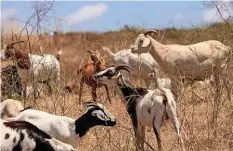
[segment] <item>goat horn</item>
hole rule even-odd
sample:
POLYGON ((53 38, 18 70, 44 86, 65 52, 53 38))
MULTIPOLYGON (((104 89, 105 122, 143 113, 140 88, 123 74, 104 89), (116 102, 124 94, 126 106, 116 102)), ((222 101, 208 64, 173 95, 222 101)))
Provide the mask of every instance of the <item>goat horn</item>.
POLYGON ((130 66, 126 65, 118 65, 118 67, 117 65, 115 69, 118 70, 125 70, 130 73, 130 71, 132 68, 130 66))
POLYGON ((90 101, 82 103, 84 104, 88 104, 86 105, 90 104, 94 104, 96 102, 90 101))
POLYGON ((16 44, 17 43, 23 43, 25 41, 15 41, 17 42, 12 42, 10 45, 12 46, 16 44))
POLYGON ((158 35, 159 35, 158 31, 154 30, 150 30, 144 33, 145 36, 149 35, 147 34, 156 33, 158 35))
POLYGON ((87 52, 92 54, 94 52, 87 50, 87 52))
POLYGON ((100 107, 98 104, 98 103, 91 101, 87 102, 82 103, 86 105, 86 107, 92 107, 90 106, 96 107, 100 107))

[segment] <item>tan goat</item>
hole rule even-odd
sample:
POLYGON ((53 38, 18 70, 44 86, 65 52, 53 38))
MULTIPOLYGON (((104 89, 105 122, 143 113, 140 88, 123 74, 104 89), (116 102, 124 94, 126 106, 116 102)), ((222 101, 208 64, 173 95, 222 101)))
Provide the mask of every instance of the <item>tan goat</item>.
MULTIPOLYGON (((216 83, 216 94, 215 100, 220 100, 220 76, 225 76, 227 64, 229 60, 230 48, 226 46, 222 43, 215 40, 211 40, 198 43, 190 45, 164 45, 152 38, 149 34, 154 33, 159 33, 156 31, 152 30, 143 34, 139 34, 133 45, 131 47, 131 51, 138 54, 145 53, 149 52, 159 64, 163 71, 173 78, 172 81, 172 89, 176 91, 177 84, 174 84, 176 80, 174 79, 176 78, 196 80, 203 80, 207 77, 214 75, 216 83)), ((231 89, 227 80, 223 78, 224 85, 226 86, 228 93, 229 100, 231 100, 231 89)))

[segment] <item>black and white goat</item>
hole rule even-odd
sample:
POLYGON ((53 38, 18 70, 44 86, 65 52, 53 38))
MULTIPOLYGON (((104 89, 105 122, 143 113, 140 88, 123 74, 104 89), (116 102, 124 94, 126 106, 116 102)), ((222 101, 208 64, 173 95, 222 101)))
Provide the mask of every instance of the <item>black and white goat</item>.
POLYGON ((157 140, 159 150, 161 150, 161 146, 160 129, 161 124, 164 120, 171 119, 174 126, 177 134, 181 141, 183 143, 181 136, 179 128, 180 128, 180 124, 177 117, 176 108, 176 103, 174 99, 173 95, 170 89, 163 88, 163 87, 152 90, 148 90, 144 88, 134 88, 129 82, 125 80, 124 76, 122 75, 120 71, 123 70, 130 72, 131 67, 126 65, 119 65, 115 67, 110 67, 100 72, 93 75, 93 78, 99 82, 102 83, 108 84, 112 86, 117 85, 118 87, 117 91, 124 101, 126 105, 127 111, 131 118, 132 123, 135 131, 136 139, 136 144, 137 148, 144 149, 145 130, 146 126, 153 127, 157 140))
POLYGON ((116 122, 115 118, 108 110, 104 108, 104 106, 98 103, 92 103, 87 105, 87 111, 76 120, 69 117, 63 116, 59 116, 51 114, 41 111, 30 109, 25 110, 20 113, 17 117, 11 118, 6 119, 6 120, 11 121, 23 120, 31 123, 50 135, 55 138, 63 142, 71 145, 76 148, 77 142, 77 141, 85 135, 89 129, 95 126, 101 125, 106 126, 115 126, 116 122))
POLYGON ((1 139, 0 150, 3 151, 73 151, 77 150, 75 149, 70 145, 61 142, 55 139, 46 133, 42 131, 32 124, 28 122, 24 121, 13 121, 9 122, 2 120, 0 120, 1 126, 1 139))

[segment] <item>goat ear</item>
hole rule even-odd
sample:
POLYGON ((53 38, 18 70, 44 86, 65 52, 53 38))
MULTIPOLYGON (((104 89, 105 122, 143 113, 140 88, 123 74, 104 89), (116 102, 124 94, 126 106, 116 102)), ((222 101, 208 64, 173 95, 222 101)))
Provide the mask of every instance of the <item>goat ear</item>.
POLYGON ((86 52, 90 53, 91 54, 94 52, 87 50, 86 52))
POLYGON ((151 42, 150 38, 145 38, 143 41, 143 45, 142 43, 141 47, 148 47, 149 46, 151 42))

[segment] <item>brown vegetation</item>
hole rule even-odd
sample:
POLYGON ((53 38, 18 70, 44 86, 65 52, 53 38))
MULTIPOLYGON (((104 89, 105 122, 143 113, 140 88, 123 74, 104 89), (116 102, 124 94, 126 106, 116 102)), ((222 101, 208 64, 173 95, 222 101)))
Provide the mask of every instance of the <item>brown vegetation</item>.
MULTIPOLYGON (((43 96, 37 100, 29 99, 24 101, 26 105, 32 105, 36 108, 41 110, 60 115, 65 115, 75 117, 84 111, 83 106, 77 104, 77 94, 71 94, 63 93, 62 89, 69 81, 73 81, 78 68, 83 67, 87 61, 88 57, 87 51, 98 49, 102 46, 107 46, 113 50, 118 50, 128 48, 132 42, 142 29, 128 27, 117 31, 111 31, 103 33, 56 33, 52 40, 42 40, 42 44, 46 47, 45 52, 55 54, 59 47, 64 51, 61 57, 62 78, 61 83, 55 85, 57 92, 51 96, 43 96)), ((203 85, 196 83, 193 85, 183 86, 182 91, 182 95, 177 103, 179 118, 181 122, 181 132, 183 136, 186 150, 233 150, 233 103, 228 101, 224 90, 221 100, 220 109, 217 120, 217 125, 212 126, 213 103, 214 89, 209 84, 203 85)), ((104 103, 117 119, 117 126, 113 128, 106 128, 100 127, 92 129, 78 146, 79 151, 96 150, 109 150, 130 151, 135 149, 134 140, 134 135, 130 119, 126 112, 124 104, 120 101, 118 96, 111 94, 112 98, 112 104, 106 103, 106 92, 101 88, 98 92, 98 101, 104 103)), ((162 43, 166 43, 189 44, 211 39, 220 41, 233 49, 233 39, 232 28, 224 24, 215 24, 207 27, 188 29, 166 29, 166 31, 160 31, 161 35, 156 38, 159 42, 165 33, 162 43)), ((173 133, 173 128, 171 124, 167 124, 161 130, 162 146, 164 146, 164 150, 180 150, 182 149, 173 133)), ((156 139, 152 131, 148 128, 145 141, 157 151, 156 139)), ((91 89, 86 89, 83 93, 83 100, 87 101, 91 99, 90 93, 91 89)), ((233 64, 231 60, 229 71, 228 78, 233 83, 233 64)), ((104 54, 106 62, 106 66, 112 65, 112 62, 104 54)), ((3 37, 4 42, 9 42, 10 38, 3 37)), ((145 144, 146 150, 151 149, 145 144)), ((21 77, 25 79, 25 72, 21 77)), ((22 37, 21 40, 27 39, 26 37, 22 37)), ((28 43, 24 45, 28 49, 28 43)), ((132 78, 133 82, 137 80, 132 78)), ((78 83, 79 79, 75 79, 78 83)))

